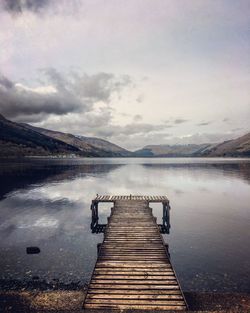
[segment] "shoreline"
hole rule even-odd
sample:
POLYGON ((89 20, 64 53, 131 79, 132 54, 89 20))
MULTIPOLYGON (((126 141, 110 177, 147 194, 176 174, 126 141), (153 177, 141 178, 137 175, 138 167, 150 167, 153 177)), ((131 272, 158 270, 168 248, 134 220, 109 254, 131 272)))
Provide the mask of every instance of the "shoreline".
MULTIPOLYGON (((32 291, 25 290, 21 291, 0 291, 0 312, 11 312, 16 313, 20 312, 24 313, 53 312, 60 312, 64 313, 75 312, 83 312, 82 306, 86 293, 86 289, 80 290, 70 290, 32 291)), ((189 308, 188 312, 205 312, 210 313, 221 312, 235 313, 250 312, 250 293, 234 293, 188 292, 184 292, 189 308)), ((143 312, 139 310, 129 310, 130 313, 135 312, 143 312)))
POLYGON ((182 155, 166 155, 144 156, 91 156, 86 156, 56 155, 4 155, 0 155, 0 160, 7 160, 12 159, 10 160, 37 159, 53 159, 58 160, 65 159, 63 160, 86 159, 209 159, 207 160, 214 159, 220 159, 224 160, 228 159, 243 160, 249 160, 250 156, 235 155, 217 156, 204 156, 182 155))

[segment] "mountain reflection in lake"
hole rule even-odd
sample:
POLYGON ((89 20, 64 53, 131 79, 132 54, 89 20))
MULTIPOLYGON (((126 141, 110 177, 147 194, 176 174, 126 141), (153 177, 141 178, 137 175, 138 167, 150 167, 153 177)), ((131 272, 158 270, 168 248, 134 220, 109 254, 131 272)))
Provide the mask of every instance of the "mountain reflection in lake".
MULTIPOLYGON (((78 282, 82 285, 89 281, 97 255, 97 244, 102 241, 103 234, 92 234, 90 228, 91 218, 90 203, 95 194, 131 194, 168 195, 171 206, 171 227, 170 234, 164 236, 169 245, 171 259, 184 291, 250 291, 250 208, 250 161, 235 159, 79 159, 65 160, 34 159, 22 161, 1 161, 0 174, 0 234, 1 238, 0 249, 1 284, 11 280, 27 281, 32 280, 67 283, 78 282), (37 254, 26 254, 26 247, 39 247, 41 252, 37 254)), ((100 223, 106 223, 106 218, 110 213, 110 204, 104 204, 99 207, 100 223)), ((155 214, 161 224, 162 210, 161 205, 152 205, 155 214)))

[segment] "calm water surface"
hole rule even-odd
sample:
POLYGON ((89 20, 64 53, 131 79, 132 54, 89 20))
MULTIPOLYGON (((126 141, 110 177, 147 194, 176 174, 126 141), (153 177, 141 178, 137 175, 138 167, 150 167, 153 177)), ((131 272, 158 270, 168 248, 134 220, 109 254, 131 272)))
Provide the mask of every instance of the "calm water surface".
MULTIPOLYGON (((90 203, 95 194, 127 194, 168 195, 171 206, 171 225, 170 234, 164 236, 169 245, 171 259, 182 287, 186 291, 199 291, 250 292, 250 160, 235 159, 152 159, 83 159, 61 160, 37 159, 21 161, 0 161, 0 280, 2 285, 7 281, 39 281, 68 283, 79 282, 82 286, 89 281, 97 256, 97 244, 102 241, 103 234, 92 234, 90 228, 91 218, 90 203), (37 246, 42 251, 34 256, 26 254, 27 246, 37 246)), ((101 223, 105 223, 110 213, 110 204, 102 204, 100 208, 101 223)), ((160 205, 152 205, 154 213, 160 224, 162 211, 160 205)))

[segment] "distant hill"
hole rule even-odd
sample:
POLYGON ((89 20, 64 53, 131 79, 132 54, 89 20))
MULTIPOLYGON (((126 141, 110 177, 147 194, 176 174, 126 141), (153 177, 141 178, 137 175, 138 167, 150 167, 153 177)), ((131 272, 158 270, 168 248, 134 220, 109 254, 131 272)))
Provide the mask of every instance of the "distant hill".
POLYGON ((64 155, 73 155, 85 157, 117 157, 130 156, 133 154, 127 150, 120 147, 103 139, 78 136, 71 134, 35 127, 28 124, 16 123, 6 119, 5 117, 0 114, 0 156, 41 156, 64 155))
POLYGON ((0 156, 18 156, 33 155, 37 155, 74 154, 80 154, 81 151, 78 148, 47 136, 26 127, 20 124, 10 121, 6 119, 0 114, 0 156))
POLYGON ((198 144, 176 145, 148 145, 141 149, 134 152, 134 156, 149 157, 250 157, 250 133, 247 134, 236 139, 231 140, 220 143, 212 144, 198 144))
POLYGON ((238 156, 245 157, 250 157, 250 133, 233 140, 226 141, 215 146, 206 151, 204 151, 203 156, 219 156, 234 157, 238 156))
POLYGON ((134 152, 131 152, 106 140, 98 138, 75 135, 36 127, 26 124, 16 123, 8 120, 0 114, 0 157, 19 156, 40 156, 69 155, 87 157, 239 157, 250 157, 250 133, 233 140, 226 141, 221 143, 211 144, 206 143, 202 144, 172 145, 148 145, 141 149, 134 152))
POLYGON ((105 156, 118 157, 131 156, 132 154, 131 152, 125 149, 121 148, 121 147, 110 142, 102 139, 91 137, 87 137, 60 132, 32 126, 27 124, 22 124, 26 127, 36 131, 40 133, 62 141, 73 146, 90 155, 94 156, 105 157, 105 156))
POLYGON ((135 151, 135 155, 145 157, 149 156, 160 157, 183 157, 198 156, 202 154, 206 151, 212 148, 214 146, 211 144, 189 144, 185 145, 150 145, 146 146, 142 149, 135 151))
POLYGON ((111 152, 121 156, 133 156, 133 153, 121 147, 106 140, 94 137, 90 137, 78 136, 81 140, 91 145, 92 146, 102 150, 111 152))

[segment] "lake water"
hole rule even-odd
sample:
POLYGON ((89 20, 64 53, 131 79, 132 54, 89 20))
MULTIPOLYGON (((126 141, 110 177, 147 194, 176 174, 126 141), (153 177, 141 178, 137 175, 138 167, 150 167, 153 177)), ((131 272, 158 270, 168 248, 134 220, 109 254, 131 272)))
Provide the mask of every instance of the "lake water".
MULTIPOLYGON (((165 241, 169 243, 170 256, 179 280, 184 291, 197 291, 250 292, 250 160, 238 159, 144 159, 73 159, 69 160, 39 159, 12 161, 2 160, 0 168, 0 279, 2 287, 8 281, 24 282, 31 281, 68 284, 72 282, 83 285, 89 281, 97 256, 97 244, 103 240, 103 234, 92 234, 90 229, 91 217, 90 204, 96 194, 123 194, 166 195, 170 198, 171 212, 170 218, 171 226, 170 235, 164 235, 165 241), (37 246, 42 251, 38 254, 26 254, 26 248, 30 246, 37 246)), ((102 204, 99 212, 101 223, 105 223, 110 213, 110 204, 102 204)), ((161 224, 162 210, 161 205, 152 205, 154 214, 161 224)))

